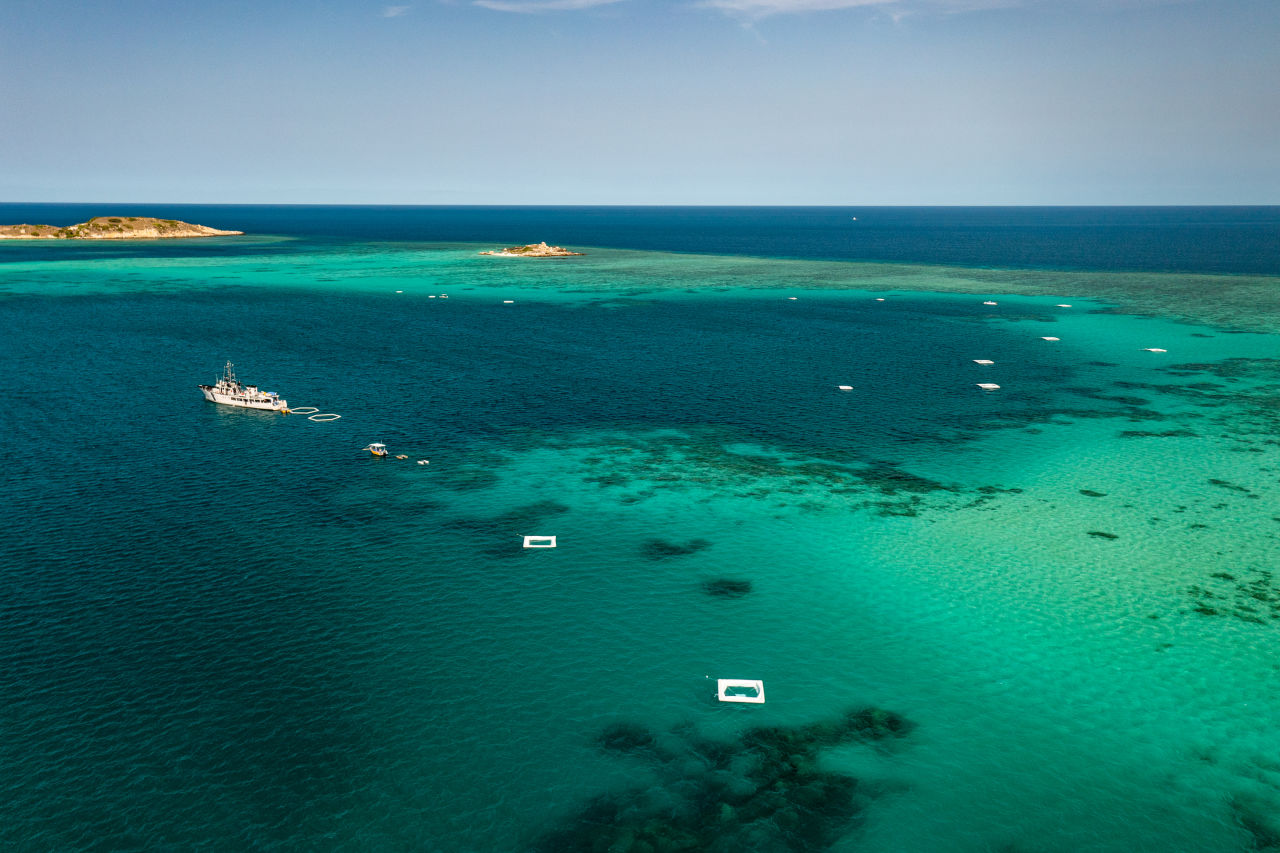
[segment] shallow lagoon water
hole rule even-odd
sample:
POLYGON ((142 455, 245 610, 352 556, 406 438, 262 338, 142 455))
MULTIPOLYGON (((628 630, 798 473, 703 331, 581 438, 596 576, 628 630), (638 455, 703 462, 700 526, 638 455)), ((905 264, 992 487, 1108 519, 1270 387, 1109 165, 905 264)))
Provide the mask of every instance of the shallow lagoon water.
POLYGON ((517 850, 673 843, 680 826, 714 819, 724 843, 778 850, 1251 850, 1280 840, 1277 627, 1279 349, 1266 321, 1225 327, 1178 322, 1191 309, 1172 297, 1167 318, 1112 300, 1123 280, 1090 297, 1081 274, 1064 274, 1061 293, 929 293, 913 269, 618 250, 553 267, 477 257, 473 245, 341 243, 301 239, 146 253, 17 259, 0 269, 10 403, 3 413, 5 630, 0 642, 5 803, 0 838, 9 849, 178 848, 517 850), (196 391, 230 357, 247 379, 344 417, 329 424, 209 406, 196 391), (902 716, 902 734, 817 737, 815 727, 870 708, 902 716), (714 677, 764 678, 766 706, 723 706, 712 700, 714 677), (782 738, 799 770, 781 772, 764 746, 782 738), (358 449, 379 439, 409 460, 373 460, 358 449), (558 535, 556 550, 524 551, 522 535, 558 535), (709 595, 708 583, 749 581, 742 595, 709 595))

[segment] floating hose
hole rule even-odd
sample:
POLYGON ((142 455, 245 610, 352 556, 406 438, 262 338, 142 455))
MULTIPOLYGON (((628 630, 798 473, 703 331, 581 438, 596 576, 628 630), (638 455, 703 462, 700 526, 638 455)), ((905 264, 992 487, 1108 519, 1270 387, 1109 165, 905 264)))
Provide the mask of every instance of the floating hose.
POLYGON ((294 407, 289 410, 291 413, 308 415, 318 413, 319 409, 316 407, 294 407))
POLYGON ((326 422, 335 421, 341 417, 340 415, 333 413, 323 413, 309 415, 307 420, 318 422, 326 422))

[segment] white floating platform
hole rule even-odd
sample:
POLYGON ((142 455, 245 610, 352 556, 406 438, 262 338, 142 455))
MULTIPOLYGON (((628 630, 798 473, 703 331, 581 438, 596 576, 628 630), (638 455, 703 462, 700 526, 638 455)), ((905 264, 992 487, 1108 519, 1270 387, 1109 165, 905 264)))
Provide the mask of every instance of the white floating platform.
POLYGON ((838 385, 836 389, 843 391, 852 391, 854 386, 843 385, 838 385))
POLYGON ((983 304, 987 306, 996 306, 998 303, 995 301, 984 301, 983 304))
POLYGON ((557 543, 556 536, 523 536, 523 548, 557 548, 557 543))
POLYGON ((990 383, 977 383, 977 387, 978 387, 986 391, 1000 390, 1000 386, 998 384, 990 383))
POLYGON ((503 300, 504 305, 505 304, 513 304, 515 300, 503 300))
POLYGON ((1042 336, 1042 339, 1046 341, 1059 341, 1060 338, 1052 336, 1042 336))
POLYGON ((416 461, 418 465, 427 465, 429 464, 429 460, 424 459, 416 461))
POLYGON ((395 292, 399 294, 405 292, 402 290, 396 290, 395 292))
POLYGON ((788 297, 788 300, 793 301, 797 300, 797 297, 788 297))
POLYGON ((1054 307, 1065 308, 1070 308, 1073 306, 1070 304, 1058 304, 1054 307))
POLYGON ((434 295, 429 295, 428 298, 438 298, 434 295))
POLYGON ((881 302, 885 301, 885 298, 876 298, 875 301, 879 301, 881 302))
POLYGON ((973 359, 974 363, 981 365, 993 365, 995 361, 987 359, 973 359))
POLYGON ((1144 348, 1144 351, 1152 352, 1157 353, 1163 353, 1167 352, 1167 349, 1159 348, 1154 348, 1148 347, 1150 348, 1144 348))
POLYGON ((717 699, 722 702, 736 702, 764 704, 765 700, 763 680, 717 679, 717 699))

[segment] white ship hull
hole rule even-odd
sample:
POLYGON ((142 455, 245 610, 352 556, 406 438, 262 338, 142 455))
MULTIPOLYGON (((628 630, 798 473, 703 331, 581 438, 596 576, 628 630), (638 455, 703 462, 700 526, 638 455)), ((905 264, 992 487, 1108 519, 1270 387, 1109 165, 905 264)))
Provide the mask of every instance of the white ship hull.
POLYGON ((237 407, 288 413, 287 402, 273 392, 262 392, 257 386, 241 384, 235 377, 232 364, 228 362, 226 366, 224 376, 213 385, 198 385, 207 401, 237 407))
POLYGON ((268 400, 257 400, 242 396, 220 393, 206 386, 200 386, 206 400, 224 405, 274 411, 282 411, 287 410, 286 401, 276 398, 268 400))

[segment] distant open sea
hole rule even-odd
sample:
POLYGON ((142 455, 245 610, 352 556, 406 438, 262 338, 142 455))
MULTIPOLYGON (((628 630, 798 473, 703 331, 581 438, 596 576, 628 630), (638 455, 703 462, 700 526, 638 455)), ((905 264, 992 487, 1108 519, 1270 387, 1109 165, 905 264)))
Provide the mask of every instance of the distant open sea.
POLYGON ((241 237, 183 241, 0 241, 0 530, 0 847, 6 850, 663 851, 1010 851, 1244 851, 1280 848, 1280 208, 506 208, 0 204, 0 222, 64 225, 107 214, 158 216, 248 232, 241 237), (223 408, 200 396, 230 359, 242 379, 338 420, 223 408), (491 257, 479 251, 543 240, 586 253, 564 260, 491 257), (715 678, 763 679, 766 704, 717 703, 715 678), (554 550, 521 547, 533 535, 557 536, 554 550), (386 442, 393 457, 371 458, 368 443, 386 442))

